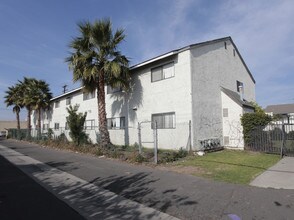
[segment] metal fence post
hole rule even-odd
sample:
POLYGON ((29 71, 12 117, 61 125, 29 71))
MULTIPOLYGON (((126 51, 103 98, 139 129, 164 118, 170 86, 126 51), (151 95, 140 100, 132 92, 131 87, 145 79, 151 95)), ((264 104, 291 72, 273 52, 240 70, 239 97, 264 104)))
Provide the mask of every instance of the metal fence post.
POLYGON ((157 123, 155 120, 154 125, 154 161, 156 165, 158 163, 157 150, 158 146, 157 131, 157 123))
POLYGON ((189 120, 189 151, 192 152, 192 141, 191 138, 192 140, 191 135, 191 120, 189 120))
POLYGON ((284 119, 282 122, 282 142, 280 154, 281 158, 283 157, 283 152, 285 145, 285 130, 284 119))
POLYGON ((139 154, 142 154, 142 147, 141 132, 141 126, 139 122, 138 123, 138 134, 139 148, 139 154))

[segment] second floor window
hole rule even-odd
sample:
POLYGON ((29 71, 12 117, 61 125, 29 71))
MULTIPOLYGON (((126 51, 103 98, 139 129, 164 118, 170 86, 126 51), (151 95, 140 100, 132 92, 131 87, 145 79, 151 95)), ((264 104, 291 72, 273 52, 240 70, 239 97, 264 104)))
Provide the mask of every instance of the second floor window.
POLYGON ((119 92, 123 91, 122 90, 120 87, 116 88, 112 88, 112 87, 108 85, 107 88, 107 94, 111 94, 119 92))
POLYGON ((55 108, 59 108, 60 106, 60 101, 56 101, 55 104, 55 108))
POLYGON ((174 67, 174 62, 173 62, 151 69, 151 82, 154 82, 169 78, 173 77, 175 76, 174 67))
POLYGON ((94 92, 90 92, 88 93, 84 92, 83 95, 83 99, 84 101, 87 100, 94 98, 95 98, 95 90, 94 92))
POLYGON ((107 121, 107 125, 108 129, 121 129, 125 128, 125 117, 118 117, 114 118, 108 118, 107 121))
POLYGON ((244 91, 244 86, 242 82, 238 81, 237 82, 237 92, 240 92, 242 90, 243 93, 244 91))
POLYGON ((71 97, 67 97, 66 100, 66 105, 70 105, 71 104, 71 100, 72 98, 71 97))

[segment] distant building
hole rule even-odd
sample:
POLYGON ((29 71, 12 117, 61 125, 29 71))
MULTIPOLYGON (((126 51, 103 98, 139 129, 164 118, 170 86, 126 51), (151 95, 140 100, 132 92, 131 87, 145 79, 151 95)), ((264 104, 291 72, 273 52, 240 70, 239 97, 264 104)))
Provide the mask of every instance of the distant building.
POLYGON ((278 123, 282 123, 282 122, 286 123, 290 124, 288 123, 294 124, 294 104, 278 104, 276 105, 270 105, 265 108, 264 111, 268 114, 273 116, 274 115, 279 115, 280 117, 280 119, 275 122, 278 123))
MULTIPOLYGON (((0 132, 3 133, 5 132, 7 135, 7 130, 13 128, 15 128, 16 130, 17 126, 17 122, 15 121, 0 121, 0 132)), ((20 123, 20 127, 22 128, 26 128, 26 123, 25 121, 21 121, 20 123)))
POLYGON ((266 113, 273 115, 278 115, 276 114, 283 115, 294 115, 294 104, 279 104, 277 105, 270 105, 268 106, 264 109, 266 113))
MULTIPOLYGON (((244 112, 252 112, 253 108, 248 101, 255 101, 255 81, 239 52, 231 37, 227 37, 187 46, 150 59, 131 67, 132 84, 131 93, 126 93, 118 89, 106 87, 106 101, 107 123, 112 143, 121 145, 138 143, 138 123, 144 122, 141 129, 143 146, 152 147, 153 135, 151 122, 157 122, 158 128, 158 144, 159 148, 179 149, 181 147, 186 147, 190 142, 194 150, 200 150, 210 145, 219 144, 223 146, 243 148, 244 144, 240 118, 244 112), (191 134, 188 133, 191 126, 191 134)), ((96 92, 91 94, 84 93, 82 87, 55 97, 51 101, 51 109, 42 114, 42 129, 46 132, 48 128, 52 128, 56 136, 63 133, 68 137, 68 127, 66 123, 66 106, 80 104, 79 112, 87 112, 85 128, 93 142, 99 139, 97 97, 96 92)), ((32 112, 32 127, 36 128, 38 115, 32 112)))

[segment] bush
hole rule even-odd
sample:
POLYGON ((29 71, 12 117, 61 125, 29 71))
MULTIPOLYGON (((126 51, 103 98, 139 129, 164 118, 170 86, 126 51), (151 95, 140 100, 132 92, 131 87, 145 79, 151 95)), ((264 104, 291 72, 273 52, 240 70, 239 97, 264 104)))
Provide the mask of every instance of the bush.
POLYGON ((140 154, 137 152, 133 152, 132 154, 128 159, 132 162, 141 163, 146 162, 149 160, 145 157, 143 156, 145 155, 140 154))
POLYGON ((243 132, 245 143, 248 144, 252 141, 252 134, 251 134, 254 129, 258 127, 264 127, 272 121, 272 117, 264 113, 260 112, 255 112, 257 113, 245 113, 241 118, 241 123, 243 127, 243 132))
POLYGON ((88 137, 86 133, 84 131, 84 125, 86 118, 87 114, 86 112, 83 114, 78 112, 79 105, 75 105, 73 108, 71 105, 67 109, 69 115, 66 119, 68 126, 70 131, 69 134, 75 144, 78 145, 88 143, 88 137))
POLYGON ((47 135, 48 139, 50 139, 51 140, 54 134, 54 133, 53 129, 49 128, 48 129, 47 135))
POLYGON ((187 156, 188 154, 188 152, 182 148, 181 147, 179 151, 170 151, 161 153, 159 161, 160 163, 164 163, 173 162, 181 158, 183 158, 187 156))

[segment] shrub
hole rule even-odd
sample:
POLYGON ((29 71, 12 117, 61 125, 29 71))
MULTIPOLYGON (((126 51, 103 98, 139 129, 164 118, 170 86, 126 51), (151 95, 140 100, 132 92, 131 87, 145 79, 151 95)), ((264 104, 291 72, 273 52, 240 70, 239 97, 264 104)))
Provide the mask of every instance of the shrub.
POLYGON ((64 142, 64 143, 68 142, 66 135, 63 133, 61 133, 57 138, 56 140, 59 142, 64 142))
POLYGON ((272 117, 264 113, 260 112, 255 112, 257 113, 245 113, 241 118, 241 123, 243 127, 243 132, 245 143, 248 144, 252 141, 252 134, 251 134, 254 129, 258 127, 264 127, 269 123, 272 121, 272 117))
POLYGON ((130 161, 132 162, 141 163, 146 162, 149 160, 145 157, 143 156, 145 155, 140 154, 137 152, 133 152, 131 156, 129 158, 130 161))
POLYGON ((162 163, 174 162, 175 161, 181 158, 183 158, 187 156, 188 154, 188 152, 182 148, 181 147, 179 151, 171 151, 163 152, 160 156, 159 162, 162 163))
POLYGON ((88 137, 86 133, 84 131, 84 125, 86 118, 87 114, 86 112, 83 114, 78 112, 79 105, 75 105, 73 108, 71 105, 67 109, 69 116, 66 118, 68 126, 70 131, 69 134, 75 144, 78 145, 83 144, 88 142, 88 137))
POLYGON ((54 133, 53 129, 49 128, 48 129, 47 135, 48 139, 50 139, 51 140, 54 134, 54 133))

